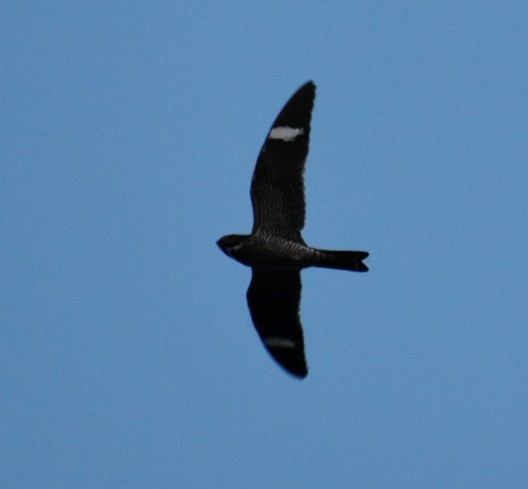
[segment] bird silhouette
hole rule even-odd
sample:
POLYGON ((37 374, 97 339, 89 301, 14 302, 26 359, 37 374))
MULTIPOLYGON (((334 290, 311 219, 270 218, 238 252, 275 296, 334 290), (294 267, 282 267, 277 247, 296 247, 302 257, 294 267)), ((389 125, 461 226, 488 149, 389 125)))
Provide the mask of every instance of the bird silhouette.
POLYGON ((308 267, 318 267, 362 272, 369 271, 363 260, 369 256, 366 251, 334 251, 312 248, 305 243, 301 235, 305 221, 304 168, 309 149, 311 115, 314 104, 316 85, 310 80, 298 89, 282 109, 268 133, 257 160, 251 183, 251 197, 254 219, 252 233, 248 235, 233 234, 222 237, 217 243, 221 250, 230 257, 252 268, 252 278, 247 293, 248 306, 253 323, 265 347, 271 355, 282 367, 295 376, 302 378, 306 376, 308 371, 305 357, 303 332, 299 314, 301 291, 301 270, 308 267))

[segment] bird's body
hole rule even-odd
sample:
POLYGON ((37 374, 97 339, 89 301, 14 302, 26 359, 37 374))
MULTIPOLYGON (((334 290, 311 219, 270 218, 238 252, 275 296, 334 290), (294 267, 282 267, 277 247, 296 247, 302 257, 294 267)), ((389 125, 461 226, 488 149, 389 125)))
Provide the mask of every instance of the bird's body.
POLYGON ((299 242, 279 237, 256 233, 251 235, 227 235, 219 240, 218 244, 225 253, 232 258, 247 266, 254 267, 279 268, 289 268, 299 270, 310 267, 330 268, 357 271, 367 271, 368 269, 361 261, 367 257, 369 253, 358 251, 347 251, 321 250, 307 246, 304 242, 299 242))
POLYGON ((299 269, 309 266, 310 257, 312 256, 312 250, 304 244, 289 240, 284 238, 259 234, 252 235, 229 235, 218 242, 222 249, 224 246, 229 251, 228 255, 243 264, 252 267, 280 267, 299 269))
POLYGON ((289 372, 300 377, 306 376, 307 370, 304 352, 304 343, 299 314, 301 287, 300 271, 308 266, 356 271, 368 271, 363 261, 369 253, 361 251, 338 251, 320 250, 307 246, 301 235, 305 219, 304 168, 309 146, 310 122, 315 94, 315 85, 309 81, 291 97, 274 122, 259 155, 251 186, 251 195, 254 217, 253 231, 250 235, 233 234, 225 236, 216 243, 228 256, 252 268, 252 279, 247 295, 250 313, 256 329, 269 353, 289 372))

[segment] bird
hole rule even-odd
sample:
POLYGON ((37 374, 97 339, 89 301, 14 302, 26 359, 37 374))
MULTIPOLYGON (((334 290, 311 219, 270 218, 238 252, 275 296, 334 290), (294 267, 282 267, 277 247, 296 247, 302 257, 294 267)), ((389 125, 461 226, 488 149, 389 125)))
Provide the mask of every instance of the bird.
POLYGON ((305 243, 301 234, 305 221, 306 208, 304 188, 304 171, 309 149, 311 118, 315 98, 316 86, 313 81, 308 81, 297 90, 285 104, 269 130, 259 154, 252 178, 250 191, 254 220, 251 234, 229 234, 219 239, 216 244, 228 256, 252 269, 252 277, 247 293, 247 303, 254 326, 264 346, 277 363, 293 376, 303 379, 308 373, 300 315, 301 287, 301 270, 310 267, 315 267, 362 272, 369 270, 363 262, 370 254, 364 251, 334 251, 312 248, 305 243))

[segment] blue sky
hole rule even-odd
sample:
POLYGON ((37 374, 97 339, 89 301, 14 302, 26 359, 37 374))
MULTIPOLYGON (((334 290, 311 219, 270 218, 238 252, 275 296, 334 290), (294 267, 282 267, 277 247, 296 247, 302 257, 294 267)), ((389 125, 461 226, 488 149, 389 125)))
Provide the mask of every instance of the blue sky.
POLYGON ((198 488, 519 488, 528 486, 528 258, 528 97, 528 5, 522 1, 370 2, 7 2, 0 7, 1 28, 0 257, 0 430, 1 488, 198 488), (318 85, 306 179, 308 209, 305 241, 317 247, 369 250, 367 275, 314 269, 303 272, 302 312, 310 374, 303 382, 287 375, 267 356, 252 326, 244 298, 251 271, 224 256, 214 243, 223 234, 249 231, 252 223, 249 184, 257 154, 272 121, 291 94, 309 78, 318 85))

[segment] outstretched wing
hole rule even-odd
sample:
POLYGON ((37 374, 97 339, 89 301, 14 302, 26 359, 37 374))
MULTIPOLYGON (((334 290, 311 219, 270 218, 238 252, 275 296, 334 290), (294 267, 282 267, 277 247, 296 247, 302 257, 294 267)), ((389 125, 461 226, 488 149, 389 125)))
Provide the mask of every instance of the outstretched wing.
POLYGON ((299 315, 301 291, 301 279, 299 271, 281 269, 267 270, 252 268, 252 279, 247 294, 249 310, 256 329, 264 345, 273 358, 285 369, 290 373, 301 378, 307 376, 307 369, 304 351, 303 333, 299 315))
POLYGON ((262 232, 301 242, 301 232, 305 220, 304 169, 309 147, 310 124, 315 95, 315 84, 310 81, 298 89, 286 104, 274 122, 261 149, 254 172, 251 187, 251 196, 254 216, 253 233, 262 232))

